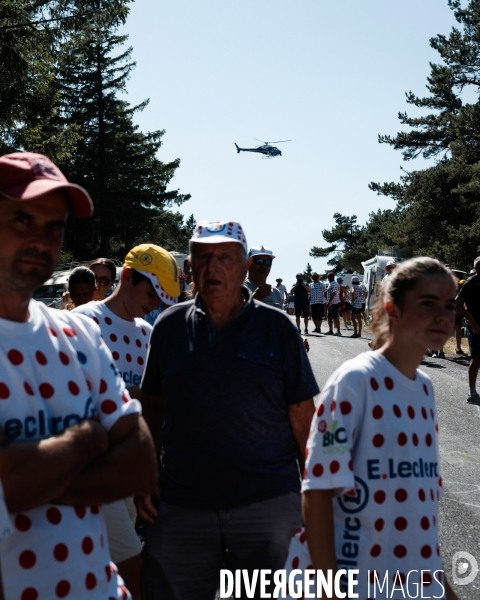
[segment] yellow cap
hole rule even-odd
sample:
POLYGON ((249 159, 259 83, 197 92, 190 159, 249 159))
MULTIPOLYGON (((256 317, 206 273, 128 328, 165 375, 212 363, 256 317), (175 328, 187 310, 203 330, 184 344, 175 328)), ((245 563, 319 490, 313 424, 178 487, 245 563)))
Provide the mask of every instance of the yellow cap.
POLYGON ((158 246, 151 244, 142 244, 133 248, 127 255, 124 262, 124 267, 130 267, 136 270, 146 273, 150 273, 156 276, 162 287, 167 293, 174 298, 178 298, 180 294, 179 268, 174 257, 164 249, 158 246))

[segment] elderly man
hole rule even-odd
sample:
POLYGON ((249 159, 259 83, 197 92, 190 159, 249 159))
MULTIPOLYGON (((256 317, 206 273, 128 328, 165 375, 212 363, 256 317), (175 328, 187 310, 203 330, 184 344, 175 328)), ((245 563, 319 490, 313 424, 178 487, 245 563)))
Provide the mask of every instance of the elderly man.
POLYGON ((281 295, 282 307, 286 299, 287 289, 285 285, 283 285, 283 281, 281 278, 277 278, 276 281, 277 285, 276 286, 281 295))
POLYGON ((171 308, 159 317, 154 327, 146 369, 142 383, 144 413, 153 436, 162 452, 160 505, 156 507, 147 497, 137 499, 138 514, 148 521, 144 563, 144 590, 146 599, 213 600, 219 584, 219 571, 225 558, 232 569, 279 569, 283 566, 291 535, 301 521, 299 490, 299 473, 304 460, 304 449, 314 408, 313 399, 318 389, 301 340, 288 317, 281 312, 253 299, 242 284, 253 260, 248 259, 245 234, 238 222, 217 223, 199 222, 190 242, 190 255, 197 295, 195 299, 171 308))
POLYGON ((282 309, 283 304, 280 291, 276 288, 266 283, 275 256, 271 250, 261 245, 250 249, 248 256, 251 260, 248 276, 245 282, 246 287, 254 294, 254 298, 271 306, 282 309))
POLYGON ((10 444, 8 449, 14 458, 29 452, 34 459, 20 463, 18 470, 8 473, 10 461, 1 459, 5 453, 0 450, 0 462, 7 471, 3 480, 6 500, 15 526, 14 532, 0 544, 0 559, 6 598, 30 599, 53 598, 98 599, 127 597, 127 592, 119 586, 115 567, 110 561, 100 504, 155 489, 155 459, 150 435, 140 415, 138 402, 130 399, 109 351, 102 341, 99 327, 88 318, 48 308, 32 299, 33 291, 50 277, 59 255, 68 212, 83 218, 92 213, 91 199, 83 189, 68 182, 58 168, 44 156, 30 153, 16 153, 0 158, 0 348, 1 373, 0 378, 0 424, 10 444))

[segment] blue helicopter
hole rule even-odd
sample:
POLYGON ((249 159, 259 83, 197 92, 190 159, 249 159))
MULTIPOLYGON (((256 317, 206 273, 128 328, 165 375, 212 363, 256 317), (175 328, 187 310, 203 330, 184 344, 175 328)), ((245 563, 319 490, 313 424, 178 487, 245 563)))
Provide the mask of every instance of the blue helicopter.
MULTIPOLYGON (((262 158, 267 158, 271 159, 277 156, 282 156, 282 152, 274 146, 270 145, 271 143, 260 140, 253 138, 262 142, 262 145, 255 148, 241 148, 235 143, 237 149, 237 153, 240 153, 242 151, 260 153, 264 155, 262 158)), ((284 140, 280 141, 272 142, 272 144, 288 142, 292 140, 284 140)))

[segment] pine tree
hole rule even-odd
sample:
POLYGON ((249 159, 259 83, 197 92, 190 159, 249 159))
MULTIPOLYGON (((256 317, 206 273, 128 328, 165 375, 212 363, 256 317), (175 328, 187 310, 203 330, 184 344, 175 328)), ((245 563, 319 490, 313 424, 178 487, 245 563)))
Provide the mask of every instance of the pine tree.
POLYGON ((312 282, 311 276, 313 271, 311 266, 310 263, 307 263, 306 267, 303 273, 304 277, 304 283, 308 284, 312 282))
MULTIPOLYGON (((78 125, 80 140, 70 158, 62 163, 61 167, 69 179, 85 187, 91 194, 95 207, 94 219, 87 222, 72 220, 67 231, 66 245, 74 251, 77 258, 100 254, 107 257, 114 253, 122 255, 134 245, 150 239, 158 228, 158 221, 172 204, 180 204, 191 197, 167 188, 180 163, 178 159, 169 163, 162 163, 157 157, 164 131, 142 133, 133 121, 135 113, 144 109, 148 101, 133 107, 118 97, 126 88, 126 82, 135 64, 131 60, 132 48, 122 49, 128 37, 117 34, 118 28, 126 21, 129 0, 85 0, 81 3, 65 0, 57 9, 87 14, 64 29, 64 37, 58 45, 58 72, 56 80, 61 98, 62 109, 57 118, 62 126, 78 125)), ((170 220, 179 224, 179 235, 184 220, 170 220)))

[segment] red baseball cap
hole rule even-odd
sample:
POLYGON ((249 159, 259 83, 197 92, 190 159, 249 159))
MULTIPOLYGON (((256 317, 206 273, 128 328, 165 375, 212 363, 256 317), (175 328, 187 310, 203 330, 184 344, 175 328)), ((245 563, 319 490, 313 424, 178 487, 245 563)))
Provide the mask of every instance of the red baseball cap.
POLYGON ((93 204, 88 192, 78 185, 69 183, 61 171, 46 157, 40 154, 28 152, 17 152, 0 157, 0 195, 13 200, 31 200, 56 189, 64 189, 68 196, 73 214, 78 217, 90 217, 93 212, 93 204))

